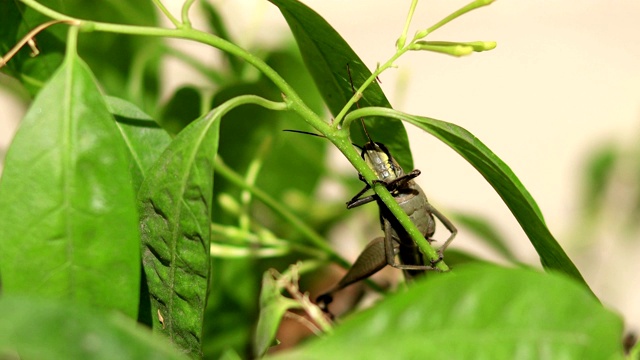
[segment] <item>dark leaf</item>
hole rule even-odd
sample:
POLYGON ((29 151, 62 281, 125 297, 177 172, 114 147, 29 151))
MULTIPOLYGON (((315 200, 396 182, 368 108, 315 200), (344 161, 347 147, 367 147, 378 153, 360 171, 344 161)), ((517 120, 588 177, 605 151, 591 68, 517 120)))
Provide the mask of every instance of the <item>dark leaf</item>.
MULTIPOLYGON (((371 74, 368 68, 346 42, 322 17, 299 1, 291 0, 269 0, 279 8, 286 20, 298 44, 305 63, 326 103, 332 114, 336 116, 346 104, 353 94, 347 70, 348 64, 356 90, 371 74)), ((373 140, 385 144, 404 169, 409 171, 413 169, 413 162, 405 129, 401 122, 381 117, 374 117, 366 120, 368 130, 373 140)), ((379 85, 374 81, 364 92, 359 102, 361 107, 376 106, 392 108, 379 85)), ((365 136, 359 124, 354 123, 351 129, 352 141, 360 145, 368 141, 365 136)))

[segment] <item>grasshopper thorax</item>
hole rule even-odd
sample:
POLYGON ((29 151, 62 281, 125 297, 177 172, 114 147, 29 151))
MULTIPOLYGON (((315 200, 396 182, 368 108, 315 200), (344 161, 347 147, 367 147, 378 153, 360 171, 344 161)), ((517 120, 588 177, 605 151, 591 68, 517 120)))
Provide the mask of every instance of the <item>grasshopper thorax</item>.
POLYGON ((386 146, 380 143, 371 141, 365 144, 365 145, 362 149, 361 156, 372 170, 376 173, 378 179, 388 183, 404 175, 404 172, 397 162, 391 155, 386 146))

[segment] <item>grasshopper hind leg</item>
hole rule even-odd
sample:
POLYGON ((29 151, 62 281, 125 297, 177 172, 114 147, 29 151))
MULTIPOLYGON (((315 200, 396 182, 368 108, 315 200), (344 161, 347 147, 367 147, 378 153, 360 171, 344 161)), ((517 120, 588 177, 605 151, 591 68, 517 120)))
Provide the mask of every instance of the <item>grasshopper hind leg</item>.
POLYGON ((344 277, 332 289, 317 297, 316 302, 323 311, 328 313, 328 306, 333 300, 333 294, 356 282, 369 277, 383 268, 387 265, 387 261, 385 251, 385 241, 384 237, 377 237, 368 244, 344 277))

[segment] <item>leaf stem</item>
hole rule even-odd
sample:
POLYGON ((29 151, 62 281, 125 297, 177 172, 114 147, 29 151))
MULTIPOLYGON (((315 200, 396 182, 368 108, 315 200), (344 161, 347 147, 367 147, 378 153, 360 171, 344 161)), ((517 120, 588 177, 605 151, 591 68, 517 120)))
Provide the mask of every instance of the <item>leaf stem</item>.
POLYGON ((189 13, 188 15, 191 6, 192 6, 195 1, 196 0, 186 0, 183 5, 181 13, 183 26, 186 28, 190 28, 192 27, 191 22, 189 18, 189 13))
POLYGON ((489 5, 496 0, 475 0, 459 9, 454 12, 427 29, 417 33, 415 37, 414 36, 414 41, 425 37, 429 34, 433 32, 443 26, 455 19, 466 13, 481 7, 489 5))
POLYGON ((418 0, 412 0, 412 2, 410 6, 409 13, 406 19, 404 27, 401 35, 398 39, 396 43, 396 48, 399 50, 403 48, 405 46, 406 42, 407 35, 411 21, 413 17, 413 15, 417 6, 418 0))
POLYGON ((177 28, 181 27, 181 23, 172 15, 164 5, 161 0, 151 0, 170 21, 177 28))

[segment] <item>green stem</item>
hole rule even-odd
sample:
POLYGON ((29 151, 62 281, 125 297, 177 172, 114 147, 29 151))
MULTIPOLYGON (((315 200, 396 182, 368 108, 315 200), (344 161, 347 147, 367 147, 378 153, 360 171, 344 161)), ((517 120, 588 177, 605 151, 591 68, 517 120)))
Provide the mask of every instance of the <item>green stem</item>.
POLYGON ((414 36, 414 41, 425 37, 429 34, 450 22, 455 19, 466 13, 481 7, 489 5, 496 0, 476 0, 459 9, 446 17, 434 25, 427 29, 417 33, 415 37, 414 36))
POLYGON ((77 45, 79 28, 76 26, 71 26, 68 31, 67 38, 65 62, 71 62, 75 61, 77 52, 77 45))
POLYGON ((293 250, 317 259, 322 259, 326 256, 325 252, 316 248, 292 242, 293 241, 282 239, 276 239, 278 244, 267 244, 261 239, 259 235, 240 229, 236 227, 228 226, 212 223, 211 228, 213 236, 220 235, 225 237, 239 240, 244 242, 240 245, 248 248, 258 244, 266 248, 285 248, 289 250, 283 255, 293 250))
POLYGON ((406 42, 407 35, 410 24, 418 2, 418 0, 412 0, 412 1, 406 21, 401 35, 398 39, 396 43, 396 48, 399 50, 403 48, 405 46, 406 42))
POLYGON ((186 0, 183 5, 181 13, 182 18, 183 26, 187 28, 191 28, 191 22, 188 15, 190 7, 192 6, 195 1, 196 0, 186 0))
POLYGON ((341 124, 342 120, 350 110, 353 105, 359 100, 362 95, 364 91, 376 78, 380 74, 387 69, 392 66, 395 61, 406 52, 409 50, 409 46, 405 46, 405 47, 399 50, 386 62, 382 66, 378 66, 374 72, 363 83, 345 105, 340 112, 335 118, 333 124, 333 128, 335 129, 339 128, 348 129, 350 128, 345 124, 341 124))
POLYGON ((152 1, 160 10, 173 24, 173 25, 177 28, 181 26, 180 22, 173 16, 163 4, 160 0, 152 0, 152 1))

